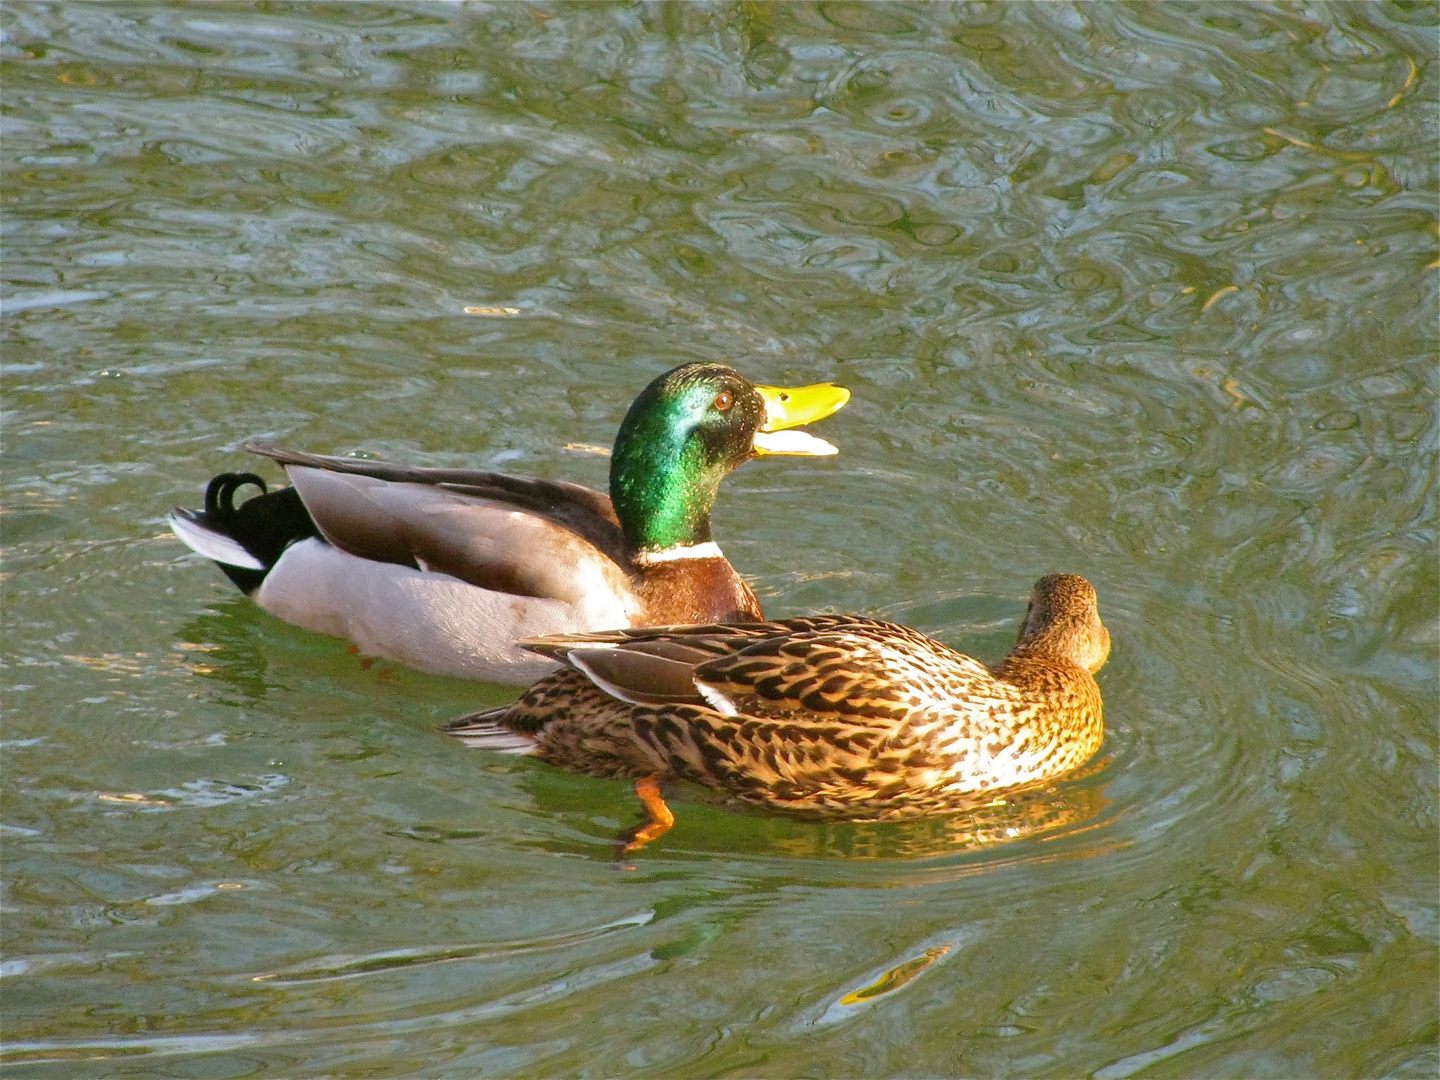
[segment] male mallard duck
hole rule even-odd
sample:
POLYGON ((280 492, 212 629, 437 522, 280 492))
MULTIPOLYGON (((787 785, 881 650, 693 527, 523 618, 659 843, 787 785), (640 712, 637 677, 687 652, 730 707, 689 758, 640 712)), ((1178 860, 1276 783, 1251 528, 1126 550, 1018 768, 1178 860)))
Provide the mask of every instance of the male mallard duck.
POLYGON ((516 704, 457 720, 448 730, 473 745, 526 754, 588 775, 633 778, 651 821, 633 834, 628 851, 661 834, 674 821, 659 794, 660 780, 678 778, 715 788, 746 803, 803 814, 874 820, 951 810, 982 793, 1049 779, 1085 763, 1103 741, 1102 697, 1092 675, 1107 659, 1111 645, 1091 583, 1075 575, 1050 575, 1035 584, 1015 647, 999 665, 989 667, 909 628, 858 616, 826 615, 750 624, 635 629, 544 638, 524 646, 567 665, 536 683, 516 704))
POLYGON ((209 482, 203 511, 176 509, 168 519, 175 534, 195 551, 216 561, 236 585, 269 612, 297 626, 350 639, 364 652, 430 672, 524 686, 555 665, 517 645, 522 638, 633 626, 764 618, 758 599, 711 539, 710 513, 722 478, 751 457, 770 454, 821 456, 838 452, 831 443, 791 428, 829 415, 849 401, 849 391, 826 383, 794 389, 754 385, 727 365, 692 362, 653 380, 632 403, 616 435, 610 469, 610 497, 577 484, 466 470, 415 468, 368 460, 312 455, 252 443, 245 448, 283 464, 294 486, 272 491, 253 473, 223 473, 209 482), (254 484, 263 493, 235 506, 236 490, 254 484))

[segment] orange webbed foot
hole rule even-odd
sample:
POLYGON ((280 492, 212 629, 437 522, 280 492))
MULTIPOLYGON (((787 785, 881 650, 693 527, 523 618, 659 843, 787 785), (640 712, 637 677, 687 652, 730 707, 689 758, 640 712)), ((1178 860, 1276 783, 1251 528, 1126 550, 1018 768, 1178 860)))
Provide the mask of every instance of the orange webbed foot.
POLYGON ((639 850, 668 831, 674 825, 675 817, 662 797, 658 777, 651 776, 635 781, 634 789, 646 812, 646 820, 622 836, 623 843, 616 856, 621 858, 639 850))

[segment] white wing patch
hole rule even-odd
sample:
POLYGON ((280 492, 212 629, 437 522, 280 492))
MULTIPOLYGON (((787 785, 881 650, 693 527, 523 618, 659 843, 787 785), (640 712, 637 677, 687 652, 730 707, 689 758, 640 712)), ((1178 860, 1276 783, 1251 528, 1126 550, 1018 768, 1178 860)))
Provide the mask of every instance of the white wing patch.
POLYGON ((731 700, 717 689, 696 679, 695 685, 701 695, 714 710, 725 716, 733 717, 738 715, 738 710, 731 700))

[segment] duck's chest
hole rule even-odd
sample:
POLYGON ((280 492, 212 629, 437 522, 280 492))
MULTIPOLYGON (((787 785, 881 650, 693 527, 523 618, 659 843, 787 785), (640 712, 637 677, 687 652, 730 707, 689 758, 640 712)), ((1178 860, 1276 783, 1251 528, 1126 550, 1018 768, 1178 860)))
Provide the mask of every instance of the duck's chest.
POLYGON ((755 621, 763 618, 761 606, 752 589, 723 557, 703 557, 652 563, 644 567, 635 586, 641 609, 634 625, 704 624, 722 622, 755 621))

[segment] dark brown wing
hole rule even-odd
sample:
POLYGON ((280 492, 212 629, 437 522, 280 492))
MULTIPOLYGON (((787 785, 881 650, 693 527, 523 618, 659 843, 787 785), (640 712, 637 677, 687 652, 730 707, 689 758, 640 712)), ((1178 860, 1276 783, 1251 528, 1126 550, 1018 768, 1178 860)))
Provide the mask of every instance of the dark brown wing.
POLYGON ((941 663, 973 666, 976 677, 991 681, 983 665, 905 627, 856 616, 835 615, 733 625, 635 628, 592 634, 555 636, 523 642, 526 648, 579 669, 610 695, 635 704, 709 704, 721 712, 747 713, 758 707, 764 712, 828 713, 895 719, 915 704, 914 696, 897 689, 925 679, 926 669, 941 663))
POLYGON ((632 646, 641 643, 668 642, 698 650, 711 657, 733 653, 753 642, 774 637, 783 637, 791 633, 856 625, 884 625, 866 617, 851 615, 814 615, 784 620, 709 624, 633 627, 589 633, 548 635, 520 642, 524 648, 561 661, 571 647, 594 645, 632 646))
POLYGON ((751 641, 734 652, 697 665, 694 676, 697 685, 731 702, 740 713, 899 722, 917 709, 942 702, 957 676, 987 685, 994 681, 983 664, 904 626, 868 619, 818 618, 786 620, 787 632, 751 641), (947 673, 942 681, 935 678, 940 671, 947 673))

